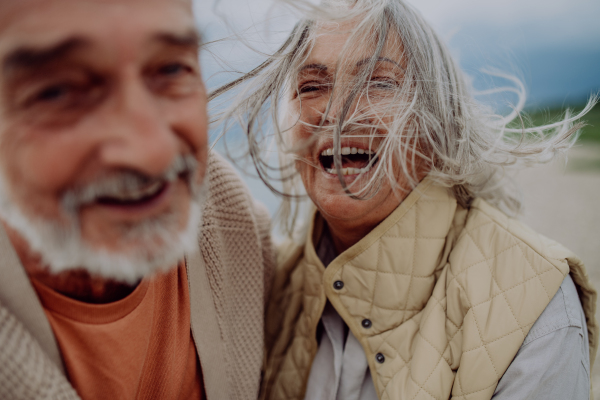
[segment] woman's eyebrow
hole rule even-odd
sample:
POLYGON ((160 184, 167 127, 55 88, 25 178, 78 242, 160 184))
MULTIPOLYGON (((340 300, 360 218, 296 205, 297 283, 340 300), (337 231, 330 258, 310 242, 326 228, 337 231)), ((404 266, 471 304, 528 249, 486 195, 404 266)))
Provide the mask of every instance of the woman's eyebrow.
POLYGON ((327 71, 328 68, 325 65, 316 63, 311 63, 313 64, 309 64, 305 65, 298 70, 298 72, 300 72, 307 69, 315 69, 320 71, 323 72, 327 71))
POLYGON ((355 66, 360 67, 371 62, 388 62, 393 64, 399 68, 403 71, 404 71, 404 69, 400 64, 395 61, 385 57, 377 57, 374 61, 373 58, 366 58, 357 62, 355 66))

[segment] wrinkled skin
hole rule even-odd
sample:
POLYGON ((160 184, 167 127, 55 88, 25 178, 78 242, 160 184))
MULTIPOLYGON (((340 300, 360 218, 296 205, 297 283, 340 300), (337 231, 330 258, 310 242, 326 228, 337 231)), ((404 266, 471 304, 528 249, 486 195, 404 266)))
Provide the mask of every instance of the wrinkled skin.
MULTIPOLYGON (((198 179, 203 180, 207 158, 207 139, 206 92, 201 78, 198 57, 198 40, 189 0, 8 0, 0 3, 0 170, 13 201, 29 216, 61 221, 60 199, 63 191, 121 170, 131 170, 153 177, 162 174, 178 155, 191 153, 198 161, 198 179)), ((176 180, 159 196, 151 201, 127 207, 93 203, 82 208, 79 217, 82 238, 92 246, 110 251, 120 251, 122 227, 169 212, 174 213, 183 229, 187 220, 191 196, 189 188, 182 180, 176 180)), ((16 231, 7 227, 11 239, 27 271, 50 286, 72 297, 101 302, 122 298, 124 285, 86 274, 85 269, 55 275, 49 274, 16 231)))
MULTIPOLYGON (((299 119, 302 123, 296 123, 292 129, 292 142, 299 150, 300 159, 296 164, 307 193, 327 223, 339 254, 359 241, 398 207, 409 191, 408 182, 397 167, 396 177, 397 185, 395 189, 388 179, 384 179, 378 193, 364 200, 352 198, 346 194, 336 173, 328 173, 320 164, 319 157, 323 150, 333 147, 333 138, 329 135, 316 134, 312 126, 319 125, 331 96, 331 84, 335 78, 336 95, 323 126, 335 124, 341 111, 343 100, 347 95, 344 91, 351 87, 365 61, 373 57, 373 47, 361 45, 351 47, 351 51, 344 51, 344 47, 356 25, 356 19, 345 22, 322 24, 317 31, 317 39, 297 77, 297 92, 293 93, 289 108, 294 119, 299 119)), ((366 110, 367 123, 373 124, 375 119, 389 124, 392 116, 377 114, 383 103, 391 98, 403 79, 404 66, 403 49, 399 39, 393 35, 393 41, 388 38, 369 81, 371 109, 360 99, 355 102, 351 111, 366 110)), ((346 147, 377 151, 382 138, 369 139, 342 135, 341 148, 346 147)), ((344 176, 344 180, 352 193, 357 193, 364 187, 376 169, 372 169, 361 176, 357 174, 344 176)), ((379 135, 388 134, 384 129, 380 129, 379 135)), ((422 170, 419 179, 426 174, 422 170)), ((358 132, 364 135, 369 132, 358 132)))

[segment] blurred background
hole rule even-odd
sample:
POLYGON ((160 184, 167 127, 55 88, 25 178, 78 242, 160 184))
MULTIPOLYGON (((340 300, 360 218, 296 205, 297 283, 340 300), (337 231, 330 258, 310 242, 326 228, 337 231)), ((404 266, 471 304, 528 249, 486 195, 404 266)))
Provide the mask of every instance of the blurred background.
MULTIPOLYGON (((494 69, 517 76, 525 85, 527 92, 526 111, 537 125, 556 121, 569 108, 576 111, 581 109, 590 95, 600 92, 600 0, 507 0, 492 2, 476 0, 410 0, 433 26, 445 41, 478 90, 507 84, 484 73, 483 69, 494 69)), ((515 179, 521 188, 525 207, 521 219, 538 231, 568 247, 582 258, 596 287, 600 289, 600 106, 596 106, 584 119, 587 123, 576 145, 569 154, 568 159, 515 173, 515 179)), ((259 52, 268 52, 277 48, 291 30, 298 17, 291 11, 271 0, 219 0, 209 9, 204 1, 197 4, 198 23, 207 41, 218 41, 207 46, 202 56, 203 72, 211 90, 259 64, 263 57, 259 52), (246 44, 240 44, 234 34, 244 39, 246 44)), ((273 215, 280 202, 254 175, 250 164, 242 164, 239 170, 255 197, 265 204, 273 215)), ((513 95, 479 99, 492 105, 500 112, 504 112, 518 100, 513 95)), ((596 398, 600 400, 600 356, 592 378, 596 398)), ((227 131, 228 145, 244 139, 239 130, 227 131)), ((216 151, 224 151, 222 143, 216 143, 216 151)))

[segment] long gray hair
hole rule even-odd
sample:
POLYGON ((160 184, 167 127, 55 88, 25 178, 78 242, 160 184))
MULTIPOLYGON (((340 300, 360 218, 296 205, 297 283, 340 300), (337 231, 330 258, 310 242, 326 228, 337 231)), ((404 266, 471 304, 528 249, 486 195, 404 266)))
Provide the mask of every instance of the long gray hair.
POLYGON ((213 122, 220 123, 224 133, 236 122, 242 127, 248 138, 247 153, 252 159, 260 177, 272 190, 284 196, 281 221, 287 233, 291 233, 298 214, 297 201, 303 193, 294 164, 298 159, 298 145, 291 143, 287 134, 294 125, 306 123, 290 115, 287 106, 292 95, 298 93, 296 79, 315 42, 318 27, 327 22, 340 22, 352 19, 359 19, 338 59, 338 71, 344 67, 347 54, 361 45, 373 50, 372 57, 349 87, 341 87, 335 80, 331 85, 329 103, 320 124, 311 127, 316 135, 332 135, 334 142, 334 163, 340 182, 348 195, 358 199, 370 198, 379 188, 383 179, 388 179, 395 190, 411 191, 419 182, 418 169, 425 166, 431 178, 452 190, 459 204, 467 208, 474 198, 480 197, 511 214, 516 214, 521 206, 518 194, 507 182, 505 169, 509 166, 528 166, 549 161, 571 148, 583 123, 577 122, 597 103, 594 96, 578 115, 571 116, 568 110, 561 121, 543 126, 529 127, 521 114, 526 100, 524 87, 518 79, 508 75, 502 76, 512 81, 513 86, 495 89, 515 92, 519 99, 507 115, 499 115, 474 99, 471 86, 436 33, 417 11, 402 0, 334 0, 317 7, 303 7, 308 16, 297 24, 283 45, 255 69, 210 94, 210 100, 227 98, 232 104, 226 111, 217 113, 213 122), (376 169, 367 188, 356 192, 347 187, 342 177, 340 138, 358 133, 371 138, 379 137, 376 169), (393 101, 385 101, 385 113, 394 116, 389 123, 380 119, 382 104, 371 101, 369 81, 382 50, 389 40, 399 40, 398 46, 403 49, 404 77, 393 93, 393 101), (277 145, 280 157, 277 165, 273 165, 268 143, 272 138, 277 145), (335 101, 344 104, 334 118, 328 114, 335 101), (399 172, 408 184, 397 185, 399 172))

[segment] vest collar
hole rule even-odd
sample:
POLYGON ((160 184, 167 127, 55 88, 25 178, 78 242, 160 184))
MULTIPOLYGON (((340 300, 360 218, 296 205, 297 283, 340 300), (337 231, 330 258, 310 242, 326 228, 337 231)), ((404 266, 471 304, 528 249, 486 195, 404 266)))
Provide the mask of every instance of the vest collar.
POLYGON ((305 261, 323 271, 323 282, 326 296, 346 321, 355 320, 357 330, 363 318, 374 319, 373 333, 387 330, 411 317, 425 306, 437 279, 437 273, 444 267, 451 244, 447 239, 453 222, 457 207, 456 201, 448 189, 436 184, 429 178, 425 178, 402 202, 390 215, 360 241, 342 253, 325 268, 316 254, 314 242, 319 239, 324 221, 318 212, 313 215, 306 240, 304 252, 305 261), (374 274, 379 290, 371 290, 364 285, 365 279, 371 279, 374 274), (367 310, 356 310, 352 305, 358 301, 373 305, 367 310), (341 290, 333 288, 336 281, 341 281, 345 284, 341 290), (384 293, 398 293, 395 299, 388 299, 384 293), (386 318, 387 308, 394 318, 386 318), (351 309, 353 315, 343 315, 351 309))

